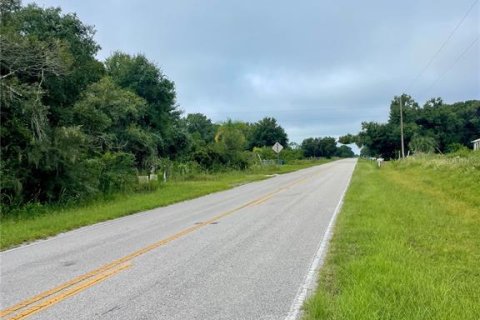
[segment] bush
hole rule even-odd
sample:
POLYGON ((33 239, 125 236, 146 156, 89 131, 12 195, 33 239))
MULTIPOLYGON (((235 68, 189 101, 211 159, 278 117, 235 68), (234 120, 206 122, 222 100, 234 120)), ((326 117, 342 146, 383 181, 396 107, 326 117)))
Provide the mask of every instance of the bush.
POLYGON ((236 152, 231 152, 226 154, 227 160, 228 158, 227 165, 230 168, 241 170, 244 170, 250 167, 250 166, 253 162, 253 155, 251 152, 245 151, 234 151, 236 152))
POLYGON ((110 194, 119 191, 124 192, 132 190, 136 182, 136 177, 134 168, 135 158, 132 154, 121 152, 111 153, 113 152, 106 152, 101 158, 102 171, 99 177, 99 190, 105 194, 110 194))
POLYGON ((447 154, 447 156, 451 158, 453 157, 468 158, 474 158, 476 154, 477 153, 473 151, 462 145, 453 152, 447 154))
POLYGON ((207 145, 207 146, 198 150, 194 153, 192 157, 194 161, 198 163, 200 167, 206 170, 214 170, 226 165, 228 161, 226 158, 224 153, 220 152, 219 148, 217 148, 213 145, 207 145))
POLYGON ((463 144, 457 143, 452 143, 447 146, 446 151, 448 153, 454 153, 460 151, 468 151, 469 149, 465 146, 463 144))

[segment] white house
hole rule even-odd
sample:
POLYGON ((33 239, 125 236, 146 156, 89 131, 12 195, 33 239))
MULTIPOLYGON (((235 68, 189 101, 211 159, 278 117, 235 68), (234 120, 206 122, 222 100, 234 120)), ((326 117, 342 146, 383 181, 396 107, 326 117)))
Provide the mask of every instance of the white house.
POLYGON ((480 151, 480 138, 472 141, 473 145, 473 150, 478 151, 480 151))

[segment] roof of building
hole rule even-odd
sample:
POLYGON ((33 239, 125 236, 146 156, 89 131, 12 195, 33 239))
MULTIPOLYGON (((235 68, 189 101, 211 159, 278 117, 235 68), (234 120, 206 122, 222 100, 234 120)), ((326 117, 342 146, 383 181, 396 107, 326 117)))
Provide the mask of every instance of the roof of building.
POLYGON ((472 143, 476 142, 480 142, 480 138, 472 141, 471 140, 472 143))

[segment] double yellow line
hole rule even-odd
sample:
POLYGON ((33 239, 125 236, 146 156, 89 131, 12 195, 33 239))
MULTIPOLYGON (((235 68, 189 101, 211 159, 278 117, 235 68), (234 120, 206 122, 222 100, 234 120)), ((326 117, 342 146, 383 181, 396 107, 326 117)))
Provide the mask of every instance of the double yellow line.
POLYGON ((261 197, 228 211, 215 216, 208 220, 185 229, 173 235, 151 244, 128 255, 113 261, 100 267, 51 289, 41 293, 0 311, 0 315, 1 319, 16 320, 24 319, 84 290, 109 278, 128 268, 132 265, 131 261, 137 257, 175 240, 185 236, 201 228, 247 207, 258 205, 268 200, 278 193, 288 189, 307 180, 310 177, 304 177, 261 197))
POLYGON ((44 292, 40 294, 1 311, 0 316, 5 317, 12 315, 9 320, 23 319, 41 311, 59 302, 84 290, 94 285, 107 279, 131 266, 131 262, 127 262, 93 275, 89 273, 74 279, 50 290, 44 292), (13 313, 17 313, 14 316, 13 313))

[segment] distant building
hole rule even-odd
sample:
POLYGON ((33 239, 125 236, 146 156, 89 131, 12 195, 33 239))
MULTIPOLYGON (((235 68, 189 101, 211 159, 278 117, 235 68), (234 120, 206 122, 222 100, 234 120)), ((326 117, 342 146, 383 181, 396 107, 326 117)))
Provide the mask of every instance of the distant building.
POLYGON ((480 138, 472 141, 473 145, 473 150, 478 151, 480 150, 480 138))

